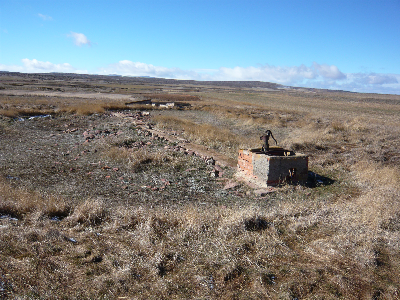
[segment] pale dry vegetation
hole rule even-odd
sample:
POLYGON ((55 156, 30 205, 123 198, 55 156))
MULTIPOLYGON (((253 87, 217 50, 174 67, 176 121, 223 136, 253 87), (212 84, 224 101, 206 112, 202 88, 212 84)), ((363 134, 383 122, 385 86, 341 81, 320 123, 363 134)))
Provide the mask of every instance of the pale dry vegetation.
POLYGON ((219 151, 232 157, 236 156, 240 145, 244 143, 243 137, 236 135, 227 129, 221 126, 217 126, 209 124, 199 124, 189 120, 171 116, 164 116, 156 116, 152 119, 157 125, 157 127, 166 130, 179 131, 183 137, 198 144, 201 144, 219 151))
MULTIPOLYGON (((99 200, 88 200, 72 207, 69 215, 59 220, 36 217, 45 215, 44 208, 26 209, 22 195, 14 200, 24 216, 19 222, 9 218, 3 220, 2 231, 2 257, 8 259, 2 261, 3 276, 2 281, 6 292, 26 291, 26 296, 53 298, 60 294, 69 298, 112 298, 116 295, 141 298, 198 298, 207 297, 227 299, 238 298, 248 299, 262 297, 284 299, 315 297, 320 298, 369 299, 378 293, 388 299, 396 299, 398 283, 397 268, 400 258, 398 254, 398 220, 388 213, 386 223, 382 223, 382 216, 371 216, 371 207, 386 206, 385 200, 370 197, 367 206, 361 197, 349 198, 349 190, 336 191, 336 197, 330 198, 325 196, 308 199, 307 190, 289 187, 275 195, 272 206, 250 201, 247 205, 199 206, 185 205, 178 208, 142 207, 126 205, 111 207, 99 200)), ((38 198, 36 203, 47 200, 38 198)))
MULTIPOLYGON (((153 139, 125 121, 111 124, 105 117, 102 127, 93 123, 109 110, 126 108, 114 103, 94 102, 89 106, 71 99, 62 104, 81 116, 73 118, 60 112, 69 128, 78 128, 80 122, 89 122, 80 130, 107 131, 107 135, 94 139, 76 152, 82 156, 84 152, 92 155, 86 164, 97 164, 97 160, 105 160, 108 165, 98 163, 99 169, 91 169, 78 179, 83 180, 98 173, 104 181, 104 189, 109 186, 105 178, 114 176, 127 192, 136 184, 127 180, 129 174, 143 185, 141 178, 162 184, 162 188, 144 186, 126 194, 100 194, 97 188, 81 197, 65 197, 45 186, 23 187, 21 181, 4 174, 0 178, 0 297, 27 299, 116 299, 120 297, 128 299, 398 299, 400 295, 400 130, 400 100, 399 96, 320 92, 255 92, 251 90, 205 91, 200 89, 192 95, 202 100, 197 102, 193 97, 192 108, 187 110, 156 110, 149 124, 195 143, 208 146, 235 159, 238 147, 258 147, 260 135, 267 129, 272 130, 280 145, 310 155, 310 180, 306 186, 284 185, 264 197, 255 196, 250 188, 240 185, 232 190, 223 190, 217 179, 208 178, 208 167, 204 161, 179 153, 167 151, 168 143, 153 139), (118 168, 128 170, 124 175, 115 175, 118 168)), ((16 134, 16 127, 10 117, 21 116, 19 111, 12 113, 12 109, 28 109, 34 105, 28 96, 26 104, 21 97, 18 103, 3 98, 0 108, 4 110, 0 125, 2 137, 16 134)), ((43 100, 41 109, 61 109, 57 98, 43 100)), ((67 128, 55 118, 44 124, 67 128)), ((69 180, 73 180, 75 170, 84 167, 74 165, 69 180)), ((71 164, 78 156, 62 162, 71 164)))
POLYGON ((22 189, 14 188, 6 182, 5 178, 0 178, 0 187, 1 193, 0 200, 0 216, 7 216, 13 218, 22 218, 27 215, 31 216, 35 216, 35 218, 46 217, 64 217, 68 215, 70 211, 70 206, 65 199, 52 195, 46 195, 44 196, 35 191, 29 191, 22 189))
POLYGON ((150 93, 143 94, 143 97, 159 100, 165 102, 197 102, 202 100, 197 96, 186 94, 179 94, 161 93, 157 94, 151 93, 150 93))
MULTIPOLYGON (((23 96, 12 96, 0 95, 0 115, 13 118, 17 117, 45 115, 55 115, 64 113, 68 113, 82 115, 86 115, 99 114, 108 111, 122 111, 131 109, 124 99, 120 100, 101 99, 93 99, 81 97, 72 97, 52 96, 54 97, 46 96, 46 97, 27 94, 23 96)), ((155 110, 158 108, 146 105, 135 105, 136 109, 155 110)))
POLYGON ((113 161, 118 161, 126 165, 134 172, 139 172, 145 168, 149 168, 166 163, 172 166, 176 165, 180 161, 173 158, 169 155, 161 150, 155 152, 144 149, 133 150, 128 148, 123 147, 111 146, 102 152, 104 156, 113 161))

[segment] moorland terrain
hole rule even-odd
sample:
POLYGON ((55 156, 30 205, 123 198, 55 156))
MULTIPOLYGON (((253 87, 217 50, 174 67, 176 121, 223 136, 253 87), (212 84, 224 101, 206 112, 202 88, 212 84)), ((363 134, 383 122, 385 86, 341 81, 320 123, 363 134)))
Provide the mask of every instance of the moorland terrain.
POLYGON ((400 299, 400 96, 285 87, 276 84, 259 82, 203 82, 131 77, 66 74, 29 74, 0 72, 0 298, 21 299, 400 299), (309 179, 306 185, 285 184, 263 192, 236 179, 235 174, 238 149, 260 147, 259 137, 269 128, 280 146, 309 155, 309 179))

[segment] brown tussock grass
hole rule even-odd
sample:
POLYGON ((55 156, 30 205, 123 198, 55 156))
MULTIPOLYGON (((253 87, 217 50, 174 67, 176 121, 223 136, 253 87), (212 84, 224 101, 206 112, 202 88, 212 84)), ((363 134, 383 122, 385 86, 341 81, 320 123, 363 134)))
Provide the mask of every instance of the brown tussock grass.
POLYGON ((383 166, 377 163, 363 161, 355 165, 354 165, 352 169, 360 185, 363 189, 365 191, 363 195, 357 199, 357 204, 363 211, 363 221, 371 225, 375 230, 379 230, 382 223, 390 219, 397 218, 400 212, 400 205, 398 201, 400 198, 400 188, 398 183, 400 182, 400 169, 396 166, 383 166))
MULTIPOLYGON (((53 97, 50 98, 46 97, 30 96, 20 97, 22 96, 9 97, 0 95, 0 115, 13 118, 20 116, 31 116, 64 113, 68 113, 82 115, 102 114, 106 111, 120 111, 130 109, 132 108, 123 101, 115 101, 96 99, 73 98, 53 97)), ((144 105, 135 105, 135 109, 153 110, 160 108, 144 105)))
POLYGON ((0 115, 7 117, 14 118, 18 116, 19 114, 18 110, 14 109, 1 109, 0 111, 0 115))
POLYGON ((163 129, 182 131, 183 135, 190 140, 196 143, 206 145, 212 148, 226 153, 230 156, 236 158, 238 148, 244 141, 243 137, 238 136, 226 129, 208 124, 198 124, 188 120, 169 116, 156 116, 152 119, 156 122, 157 126, 163 129))
POLYGON ((80 115, 84 115, 101 114, 107 111, 120 111, 129 110, 133 108, 137 110, 159 110, 163 108, 158 107, 154 107, 150 105, 126 105, 125 103, 117 102, 100 102, 98 103, 81 103, 76 105, 66 106, 59 109, 60 112, 64 112, 76 114, 80 115))
POLYGON ((160 165, 170 160, 167 154, 162 153, 159 151, 155 152, 151 152, 146 149, 139 149, 139 150, 132 152, 131 156, 129 158, 129 165, 131 168, 137 172, 141 170, 147 166, 148 165, 160 165))
MULTIPOLYGON (((7 252, 20 258, 19 262, 13 259, 8 265, 19 266, 19 274, 24 281, 33 283, 42 295, 46 290, 50 298, 58 292, 50 287, 59 271, 64 274, 63 281, 74 287, 85 286, 85 289, 73 289, 69 292, 71 297, 109 297, 117 295, 142 299, 174 298, 197 298, 207 296, 214 299, 223 299, 257 297, 267 297, 273 299, 319 297, 354 299, 366 298, 375 292, 373 269, 376 255, 387 264, 385 250, 365 239, 366 235, 362 233, 356 240, 352 233, 341 230, 311 237, 305 234, 309 228, 320 230, 338 223, 336 218, 346 221, 339 214, 341 209, 329 203, 323 211, 311 210, 303 199, 293 202, 287 201, 286 206, 276 210, 267 209, 255 204, 246 207, 234 206, 200 207, 189 204, 178 208, 160 208, 120 206, 109 209, 103 200, 89 200, 75 205, 70 216, 51 229, 40 225, 23 234, 24 239, 15 239, 17 233, 6 229, 3 233, 3 240, 9 243, 7 252), (38 265, 30 263, 28 257, 34 257, 35 251, 39 251, 41 260, 47 263, 39 266, 40 281, 32 270, 38 270, 38 265), (50 242, 63 250, 57 254, 46 246, 50 242), (62 235, 76 239, 78 244, 66 244, 62 235), (82 229, 90 227, 102 233, 96 236, 92 231, 82 229), (359 255, 366 246, 364 261, 359 255), (296 213, 300 208, 304 209, 300 216, 296 213), (152 289, 142 291, 145 286, 152 289)), ((389 298, 397 291, 384 288, 381 293, 389 298)), ((15 293, 19 292, 24 284, 13 281, 15 293)), ((359 226, 353 224, 348 230, 352 231, 359 226)))
POLYGON ((100 104, 86 104, 84 103, 79 105, 73 106, 64 107, 60 109, 61 112, 74 113, 80 115, 89 115, 99 113, 104 113, 105 111, 104 107, 100 104))
POLYGON ((45 217, 65 217, 69 214, 70 208, 70 204, 62 198, 51 195, 42 195, 36 192, 29 191, 22 189, 12 187, 4 178, 0 178, 0 190, 2 193, 0 197, 0 214, 17 218, 21 218, 30 213, 35 213, 36 218, 45 217))
POLYGON ((202 100, 197 96, 195 96, 187 94, 168 94, 162 93, 158 94, 152 93, 148 93, 150 94, 143 94, 143 96, 153 99, 157 99, 157 100, 174 102, 191 101, 197 102, 202 100))
POLYGON ((355 165, 353 169, 359 181, 370 187, 370 189, 379 188, 399 188, 398 183, 400 179, 400 171, 398 166, 382 166, 374 162, 370 162, 362 161, 355 165))
POLYGON ((104 157, 108 158, 113 161, 118 162, 120 162, 129 163, 132 153, 132 149, 129 149, 124 147, 112 146, 107 146, 103 151, 103 153, 104 157))
POLYGON ((34 109, 30 108, 26 109, 20 109, 12 108, 10 109, 4 109, 0 110, 0 115, 2 115, 6 117, 14 118, 20 116, 29 116, 46 115, 55 114, 55 110, 43 109, 34 109))
POLYGON ((73 225, 74 224, 83 224, 87 226, 99 225, 105 220, 108 214, 107 208, 102 200, 96 199, 89 199, 80 204, 75 207, 72 213, 66 220, 68 222, 73 225))
POLYGON ((313 151, 334 149, 342 147, 344 145, 348 145, 352 147, 360 143, 360 139, 365 140, 364 135, 366 135, 368 139, 370 138, 367 120, 360 118, 356 118, 350 121, 336 118, 325 119, 323 122, 321 117, 315 116, 307 122, 298 120, 297 124, 301 126, 295 126, 291 128, 288 135, 282 142, 284 146, 294 150, 310 152, 313 151))
POLYGON ((103 156, 114 161, 126 163, 134 172, 139 172, 148 167, 160 165, 168 162, 168 164, 173 166, 174 162, 179 163, 178 161, 174 160, 167 154, 160 151, 155 151, 155 152, 142 148, 136 150, 123 147, 109 146, 103 152, 103 156))
POLYGON ((245 126, 250 126, 277 125, 281 125, 285 123, 279 117, 279 112, 275 111, 266 111, 264 107, 261 107, 253 105, 247 105, 247 107, 240 108, 213 104, 202 107, 201 110, 209 112, 223 118, 233 119, 241 124, 245 126))

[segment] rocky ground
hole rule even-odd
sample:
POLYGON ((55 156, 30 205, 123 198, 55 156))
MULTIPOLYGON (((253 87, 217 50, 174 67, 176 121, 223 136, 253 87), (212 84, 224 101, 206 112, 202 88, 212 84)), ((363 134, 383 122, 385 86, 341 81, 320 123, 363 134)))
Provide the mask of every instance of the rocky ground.
POLYGON ((172 204, 176 202, 189 201, 211 202, 232 201, 247 191, 246 187, 231 183, 229 179, 234 172, 234 168, 230 167, 215 165, 215 160, 204 152, 194 151, 180 145, 174 137, 172 142, 146 129, 149 116, 144 116, 139 112, 132 112, 121 114, 112 113, 100 115, 84 116, 41 116, 13 119, 2 119, 0 151, 0 174, 15 186, 33 190, 38 188, 45 193, 55 193, 74 201, 81 201, 90 197, 104 198, 109 202, 128 201, 133 203, 172 204), (138 151, 156 154, 162 161, 144 161, 134 168, 126 159, 114 158, 110 152, 119 150, 133 153, 138 151))

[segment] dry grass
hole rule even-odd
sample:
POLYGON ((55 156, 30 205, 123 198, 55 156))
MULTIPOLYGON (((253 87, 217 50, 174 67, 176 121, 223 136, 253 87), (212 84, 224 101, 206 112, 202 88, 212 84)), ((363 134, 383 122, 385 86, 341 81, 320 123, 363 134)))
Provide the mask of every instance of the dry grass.
MULTIPOLYGON (((32 227, 24 233, 11 229, 11 221, 3 223, 2 256, 2 265, 13 278, 18 274, 20 281, 12 280, 12 289, 18 293, 28 283, 34 284, 35 288, 30 295, 53 297, 59 294, 58 284, 68 284, 69 289, 62 289, 62 294, 71 298, 112 298, 116 295, 144 299, 209 297, 223 299, 237 298, 242 299, 265 297, 273 299, 306 298, 311 296, 319 298, 367 299, 378 293, 386 299, 394 299, 397 294, 398 276, 385 272, 383 281, 383 268, 395 272, 399 257, 396 247, 387 247, 384 235, 375 241, 378 233, 367 224, 350 216, 356 206, 348 201, 335 202, 325 201, 323 208, 315 207, 300 197, 291 201, 284 201, 278 210, 265 208, 254 203, 246 207, 213 207, 203 208, 189 205, 175 209, 120 206, 106 209, 105 203, 95 200, 89 200, 71 209, 71 215, 61 221, 51 223, 45 220, 32 224, 28 215, 20 221, 32 227), (32 259, 38 252, 40 260, 32 259), (11 259, 6 264, 5 255, 11 259)), ((7 276, 3 277, 5 293, 12 291, 7 276)))
POLYGON ((14 118, 18 116, 19 114, 19 112, 15 109, 8 109, 10 110, 1 109, 0 111, 0 115, 7 117, 14 118))
MULTIPOLYGON (((281 145, 309 154, 311 171, 330 178, 332 184, 317 184, 313 187, 287 185, 261 199, 243 193, 241 200, 226 203, 222 194, 205 189, 204 202, 159 202, 148 190, 149 201, 136 204, 134 196, 112 201, 92 195, 80 201, 70 202, 56 195, 47 195, 39 186, 35 192, 21 189, 6 178, 0 179, 0 297, 19 298, 115 299, 119 297, 130 299, 400 299, 400 230, 399 111, 396 96, 331 93, 252 92, 236 90, 227 94, 221 89, 217 91, 200 92, 201 102, 193 103, 194 111, 180 111, 154 117, 152 121, 160 128, 174 131, 191 141, 217 149, 234 157, 239 146, 259 144, 257 133, 270 128, 281 145)), ((149 147, 131 148, 134 142, 129 135, 122 135, 97 144, 96 149, 109 161, 126 165, 139 175, 154 169, 153 176, 158 178, 170 172, 179 173, 184 180, 186 168, 180 169, 181 159, 149 147)), ((100 101, 88 108, 76 99, 59 100, 52 109, 63 107, 82 107, 80 114, 87 115, 102 109, 123 109, 118 103, 108 104, 100 101)), ((3 113, 12 116, 20 109, 28 109, 34 101, 25 107, 21 98, 1 102, 3 113)))
POLYGON ((72 213, 66 221, 68 221, 72 224, 83 224, 87 226, 92 226, 101 224, 106 217, 108 212, 103 201, 99 200, 94 200, 90 199, 75 207, 72 213))
POLYGON ((257 105, 253 104, 241 105, 243 107, 237 107, 237 105, 231 104, 230 106, 226 106, 226 102, 225 105, 220 105, 210 104, 206 106, 202 107, 202 110, 207 111, 225 119, 232 119, 238 122, 244 126, 269 126, 276 127, 283 126, 281 127, 289 126, 293 126, 300 116, 295 114, 291 112, 279 110, 268 110, 265 106, 257 105))
POLYGON ((356 168, 360 183, 369 186, 370 190, 352 199, 345 182, 333 198, 314 194, 310 198, 308 189, 288 186, 275 196, 278 206, 266 206, 251 201, 248 206, 230 206, 200 207, 188 205, 177 208, 153 208, 124 205, 109 207, 104 201, 91 199, 71 206, 66 218, 58 218, 62 221, 49 221, 51 211, 66 212, 63 201, 49 203, 48 198, 13 188, 3 180, 0 188, 2 192, 2 213, 17 217, 19 221, 3 218, 1 250, 3 295, 18 294, 30 284, 36 288, 26 295, 52 298, 61 293, 70 298, 111 298, 117 295, 142 299, 213 297, 219 299, 268 297, 273 299, 314 297, 321 298, 367 299, 378 293, 385 299, 396 299, 398 282, 396 269, 399 259, 398 245, 400 236, 398 232, 400 208, 396 200, 399 196, 398 171, 393 168, 364 164, 356 168), (70 286, 67 290, 58 288, 60 284, 70 286), (393 198, 387 198, 388 190, 393 198), (374 188, 379 187, 381 195, 374 188), (29 231, 21 231, 28 226, 29 231))
POLYGON ((156 151, 156 152, 143 148, 135 150, 121 147, 112 146, 103 151, 103 155, 107 158, 113 161, 118 161, 123 163, 127 165, 134 172, 139 172, 147 168, 152 168, 150 167, 160 165, 166 163, 174 165, 174 162, 177 163, 177 160, 173 161, 169 155, 160 151, 156 151))
MULTIPOLYGON (((45 115, 49 114, 53 115, 61 113, 68 113, 82 115, 100 114, 109 111, 121 111, 130 109, 130 107, 124 103, 126 101, 116 101, 105 99, 95 99, 75 98, 51 97, 52 101, 47 97, 32 96, 28 95, 23 97, 19 96, 10 97, 8 96, 0 95, 0 115, 7 117, 13 118, 21 116, 30 116, 45 115)), ((156 110, 161 108, 144 105, 136 105, 135 109, 152 110, 156 110)))
POLYGON ((0 110, 0 115, 7 117, 14 118, 18 117, 19 116, 29 116, 46 115, 55 114, 55 110, 45 109, 16 109, 12 108, 10 109, 6 109, 0 110))
POLYGON ((97 113, 104 113, 105 109, 104 109, 103 105, 97 104, 89 104, 83 103, 83 104, 64 107, 60 108, 59 112, 77 113, 75 114, 82 115, 89 115, 97 113))
POLYGON ((5 178, 0 178, 0 189, 1 193, 0 198, 0 215, 7 216, 14 218, 23 218, 25 215, 30 214, 35 216, 35 218, 48 217, 50 218, 55 217, 62 218, 68 215, 70 211, 70 204, 62 198, 51 195, 41 195, 37 192, 14 188, 7 182, 5 178))
POLYGON ((151 93, 142 95, 152 99, 155 99, 163 101, 174 102, 197 102, 202 100, 197 96, 186 94, 179 94, 161 93, 157 94, 151 93))
POLYGON ((156 116, 152 119, 160 129, 177 131, 181 132, 184 137, 198 144, 202 144, 219 151, 231 157, 236 158, 238 148, 245 143, 250 144, 248 139, 239 136, 226 129, 221 126, 216 126, 209 124, 200 124, 184 119, 178 117, 164 116, 156 116))

